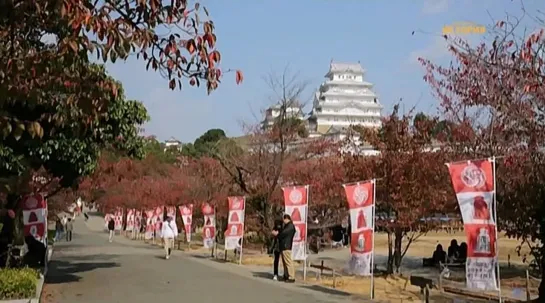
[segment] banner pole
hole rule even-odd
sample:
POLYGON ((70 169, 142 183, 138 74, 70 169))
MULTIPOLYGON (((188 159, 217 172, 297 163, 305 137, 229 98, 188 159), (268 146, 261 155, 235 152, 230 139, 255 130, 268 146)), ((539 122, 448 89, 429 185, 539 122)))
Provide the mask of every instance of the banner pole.
POLYGON ((303 266, 304 264, 303 275, 303 281, 306 281, 307 271, 307 264, 308 254, 307 250, 308 236, 308 215, 310 199, 310 194, 309 185, 306 186, 307 194, 307 202, 305 216, 305 229, 306 229, 305 233, 304 254, 304 259, 303 266))
POLYGON ((243 264, 242 263, 242 261, 243 249, 242 249, 244 238, 244 227, 243 230, 243 236, 241 238, 240 252, 239 255, 239 265, 243 264))
POLYGON ((214 214, 214 231, 213 244, 211 248, 211 255, 213 258, 217 258, 217 240, 216 221, 216 206, 215 204, 213 208, 214 214))
POLYGON ((242 222, 243 222, 242 236, 240 242, 240 246, 239 261, 239 265, 242 265, 243 246, 244 239, 245 221, 246 200, 246 197, 243 197, 243 204, 244 208, 243 213, 244 218, 242 222))
POLYGON ((376 179, 372 179, 373 187, 373 206, 372 210, 373 222, 373 239, 372 241, 373 245, 373 249, 371 259, 371 270, 370 297, 372 301, 374 298, 374 275, 375 243, 375 223, 376 219, 375 215, 376 203, 376 179))
POLYGON ((493 173, 493 178, 494 182, 493 191, 494 189, 493 197, 495 228, 495 254, 497 273, 498 293, 499 299, 499 303, 502 303, 501 283, 500 272, 499 252, 498 237, 498 230, 497 226, 498 224, 497 211, 496 188, 496 157, 494 156, 492 157, 493 173))

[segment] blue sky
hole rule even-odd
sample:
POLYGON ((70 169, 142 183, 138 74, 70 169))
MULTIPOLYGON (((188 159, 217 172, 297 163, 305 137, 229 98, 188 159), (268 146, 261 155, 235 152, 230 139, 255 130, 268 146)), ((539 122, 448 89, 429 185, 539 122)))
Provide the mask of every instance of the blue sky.
MULTIPOLYGON (((159 74, 145 71, 145 63, 134 59, 109 65, 108 70, 116 78, 122 81, 128 97, 145 102, 152 119, 145 127, 146 133, 155 135, 160 139, 176 138, 185 142, 190 142, 210 128, 222 128, 231 136, 243 135, 242 123, 255 123, 262 109, 269 105, 270 91, 262 78, 271 71, 282 72, 287 64, 302 79, 310 82, 309 89, 305 96, 309 97, 322 81, 332 59, 342 62, 360 62, 367 71, 366 79, 375 84, 375 90, 385 108, 383 113, 388 113, 399 99, 403 98, 406 110, 416 105, 417 110, 432 113, 437 113, 437 102, 431 97, 428 85, 422 80, 423 70, 416 60, 420 55, 440 63, 448 63, 451 58, 439 36, 443 26, 456 22, 467 21, 485 25, 493 25, 490 15, 497 19, 505 16, 506 12, 516 16, 522 16, 520 1, 502 0, 300 0, 293 1, 279 0, 256 1, 244 0, 231 1, 206 0, 202 2, 208 9, 215 23, 218 40, 217 48, 222 54, 222 68, 242 69, 245 79, 242 85, 236 86, 233 73, 226 75, 218 90, 207 96, 205 88, 193 88, 188 86, 182 91, 170 91, 166 82, 159 74)), ((527 11, 545 8, 544 0, 525 0, 524 5, 527 11)), ((474 36, 470 40, 476 41, 482 38, 474 36)))

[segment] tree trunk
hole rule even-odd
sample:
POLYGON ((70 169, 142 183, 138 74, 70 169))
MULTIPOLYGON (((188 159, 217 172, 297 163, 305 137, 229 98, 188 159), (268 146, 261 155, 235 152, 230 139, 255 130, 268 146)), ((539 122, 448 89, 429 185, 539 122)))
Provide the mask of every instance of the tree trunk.
POLYGON ((545 302, 545 280, 544 282, 545 274, 545 247, 542 247, 541 262, 540 260, 541 281, 538 290, 538 298, 536 302, 545 302))
POLYGON ((387 231, 388 239, 388 251, 387 270, 387 274, 391 274, 394 272, 393 269, 394 260, 393 255, 393 233, 389 231, 387 231))
MULTIPOLYGON (((9 194, 6 200, 6 209, 10 209, 14 211, 16 215, 14 219, 10 218, 7 213, 2 219, 3 226, 0 235, 0 255, 4 256, 4 255, 8 248, 8 245, 16 243, 21 245, 24 240, 22 236, 23 232, 23 228, 19 227, 22 225, 22 211, 18 206, 18 202, 21 197, 17 195, 9 194)), ((1 265, 4 266, 4 260, 5 256, 0 262, 1 265)))
POLYGON ((394 249, 394 257, 395 267, 396 273, 400 273, 401 262, 402 258, 401 259, 402 253, 402 244, 403 234, 401 230, 402 229, 396 228, 395 232, 394 249))

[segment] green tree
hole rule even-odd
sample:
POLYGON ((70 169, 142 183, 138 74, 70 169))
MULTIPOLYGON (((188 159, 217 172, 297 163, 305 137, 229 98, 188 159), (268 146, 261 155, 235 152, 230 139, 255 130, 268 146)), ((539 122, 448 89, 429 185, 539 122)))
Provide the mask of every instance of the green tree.
POLYGON ((198 138, 197 138, 193 144, 195 149, 197 157, 204 156, 214 156, 217 151, 218 142, 227 138, 225 132, 221 129, 210 129, 198 138))
POLYGON ((181 151, 176 147, 168 147, 163 143, 159 141, 153 136, 152 136, 145 139, 145 153, 147 156, 152 155, 160 161, 160 162, 173 164, 177 161, 179 157, 183 155, 181 151))
MULTIPOLYGON (((88 175, 94 171, 99 157, 103 149, 115 150, 122 155, 142 157, 144 142, 139 135, 139 126, 149 119, 146 110, 141 102, 125 100, 122 86, 117 82, 118 89, 109 95, 105 114, 100 116, 70 110, 57 104, 42 104, 35 106, 21 102, 8 102, 0 103, 0 111, 11 119, 19 130, 15 135, 6 135, 0 145, 0 195, 6 199, 0 207, 18 210, 18 202, 24 194, 32 192, 47 192, 47 196, 52 196, 64 188, 77 186, 80 177, 88 175), (56 115, 56 119, 64 121, 61 125, 54 120, 50 122, 46 120, 38 126, 26 121, 32 121, 48 115, 56 115), (42 182, 35 182, 37 178, 41 178, 42 182)), ((80 67, 97 78, 113 81, 106 73, 102 66, 94 65, 80 67)), ((5 215, 1 238, 8 239, 7 243, 11 242, 15 226, 13 221, 5 215)))

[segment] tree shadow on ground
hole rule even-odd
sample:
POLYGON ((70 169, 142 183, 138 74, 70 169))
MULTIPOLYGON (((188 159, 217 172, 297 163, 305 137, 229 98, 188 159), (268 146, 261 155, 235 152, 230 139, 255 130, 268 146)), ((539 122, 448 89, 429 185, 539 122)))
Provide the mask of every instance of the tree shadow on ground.
POLYGON ((213 257, 209 255, 205 255, 191 254, 190 256, 194 258, 201 259, 207 259, 214 260, 212 259, 218 260, 218 259, 213 257))
POLYGON ((210 256, 200 255, 190 255, 192 258, 208 260, 213 261, 217 263, 234 263, 230 260, 218 259, 210 256))
MULTIPOLYGON (((68 261, 52 260, 49 264, 48 273, 45 280, 45 284, 59 284, 63 283, 76 282, 82 278, 76 274, 91 271, 97 269, 103 268, 107 268, 120 267, 119 263, 113 262, 72 262, 68 261)), ((80 258, 77 260, 87 259, 92 256, 86 256, 86 258, 80 258)), ((102 257, 105 255, 101 255, 102 257)))
POLYGON ((272 279, 273 278, 273 274, 266 272, 252 272, 253 277, 268 279, 272 279))
MULTIPOLYGON (((121 255, 113 254, 94 254, 90 255, 84 255, 80 256, 74 255, 73 256, 65 255, 62 256, 62 260, 52 260, 51 262, 59 261, 64 262, 70 262, 91 261, 110 261, 113 259, 117 258, 122 257, 121 255)), ((65 251, 63 248, 63 252, 65 251)))
POLYGON ((306 289, 320 292, 325 293, 331 295, 348 296, 352 296, 352 294, 342 291, 331 288, 326 287, 318 285, 301 285, 298 287, 306 289))

